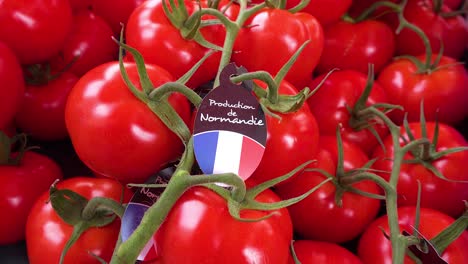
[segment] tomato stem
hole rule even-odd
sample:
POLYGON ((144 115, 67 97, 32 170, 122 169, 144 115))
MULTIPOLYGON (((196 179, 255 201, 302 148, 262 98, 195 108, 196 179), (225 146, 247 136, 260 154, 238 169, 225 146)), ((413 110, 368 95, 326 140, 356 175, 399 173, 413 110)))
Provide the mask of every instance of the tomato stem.
POLYGON ((468 202, 465 200, 465 210, 463 214, 456 221, 446 228, 436 236, 430 240, 431 243, 438 252, 441 255, 449 245, 455 240, 463 233, 465 232, 468 227, 468 202))
POLYGON ((120 218, 122 218, 125 210, 125 207, 120 203, 112 199, 101 197, 96 197, 90 200, 89 200, 85 207, 84 207, 81 215, 84 220, 89 220, 95 216, 97 211, 100 210, 109 210, 120 218))

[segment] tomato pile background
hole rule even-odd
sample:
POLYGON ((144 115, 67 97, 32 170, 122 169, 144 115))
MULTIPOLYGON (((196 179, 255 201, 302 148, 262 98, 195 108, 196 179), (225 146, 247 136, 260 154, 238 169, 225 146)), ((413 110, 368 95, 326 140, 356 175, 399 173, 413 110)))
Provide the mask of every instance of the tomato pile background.
MULTIPOLYGON (((43 79, 46 71, 51 77, 70 65, 80 48, 84 55, 57 79, 57 89, 71 89, 78 79, 90 69, 103 63, 117 59, 117 44, 111 40, 111 36, 118 37, 121 28, 120 22, 126 20, 134 8, 141 4, 145 0, 88 0, 84 1, 69 0, 74 12, 74 18, 59 24, 60 19, 71 19, 60 17, 67 8, 62 6, 50 11, 51 17, 39 17, 44 29, 34 40, 29 40, 11 37, 8 41, 19 44, 14 48, 22 54, 20 59, 25 77, 32 82, 53 83, 43 79), (68 25, 73 33, 66 36, 60 36, 60 27, 68 25), (50 61, 50 70, 42 64, 33 67, 25 67, 43 61, 50 61), (41 44, 32 50, 27 46, 27 41, 36 41, 41 44), (53 47, 55 38, 67 39, 58 47, 53 47), (53 27, 56 32, 48 29, 53 27), (61 52, 57 57, 56 51, 61 52)), ((362 60, 364 41, 374 42, 381 51, 380 56, 372 58, 377 75, 390 62, 390 58, 398 54, 390 51, 396 48, 402 54, 420 55, 425 48, 416 42, 417 36, 404 30, 395 40, 395 44, 388 40, 388 36, 396 27, 396 21, 391 17, 386 22, 393 25, 393 28, 374 22, 364 21, 360 26, 352 27, 344 22, 337 22, 339 17, 348 10, 352 15, 359 14, 363 7, 377 1, 369 0, 361 1, 341 0, 327 1, 311 0, 316 6, 308 10, 317 18, 323 27, 329 45, 321 54, 311 49, 307 55, 319 65, 315 69, 315 80, 310 83, 294 83, 299 87, 308 85, 312 88, 319 83, 326 73, 336 67, 347 69, 351 68, 360 72, 364 76, 368 69, 368 62, 362 60), (345 53, 344 58, 336 56, 337 51, 345 53), (361 42, 355 42, 355 38, 364 35, 361 42), (376 32, 371 36, 370 31, 376 32)), ((46 155, 56 161, 62 170, 64 178, 93 175, 92 171, 79 159, 70 141, 67 137, 64 124, 55 120, 41 119, 40 107, 26 110, 16 117, 17 129, 35 135, 28 140, 28 146, 39 146, 36 152, 46 155), (55 128, 49 124, 58 124, 55 128)), ((468 58, 468 27, 465 21, 464 28, 453 33, 444 35, 447 39, 443 43, 445 54, 455 57, 457 61, 466 62, 468 58), (454 43, 466 43, 461 48, 454 43)), ((22 242, 0 247, 0 263, 27 263, 25 243, 22 242)), ((468 138, 468 121, 466 109, 452 109, 441 114, 442 118, 450 121, 452 117, 455 128, 468 138)), ((259 61, 266 56, 262 51, 265 47, 261 45, 255 47, 251 42, 243 43, 256 51, 244 57, 242 53, 234 55, 233 59, 253 70, 261 70, 263 65, 251 65, 251 61, 259 61)), ((0 3, 0 43, 2 39, 1 34, 13 35, 8 26, 10 22, 2 12, 0 3)), ((149 53, 154 47, 152 43, 145 43, 141 40, 128 38, 128 44, 142 45, 136 49, 149 53)), ((189 87, 205 84, 210 80, 196 73, 194 77, 189 83, 189 87)), ((184 70, 169 64, 165 68, 178 77, 182 75, 184 70)), ((446 1, 444 9, 461 7, 462 1, 446 1)), ((429 36, 435 54, 440 50, 440 43, 429 36)), ((330 117, 325 116, 317 120, 320 129, 324 129, 325 125, 330 117)), ((59 100, 57 91, 54 95, 45 95, 43 103, 47 103, 47 97, 51 100, 59 100)), ((356 250, 356 239, 343 244, 351 249, 356 250)), ((409 118, 413 121, 419 118, 415 109, 410 110, 409 118)), ((311 101, 316 99, 317 111, 321 111, 319 102, 328 98, 311 97, 311 101)), ((362 145, 364 151, 370 154, 373 146, 362 145)), ((287 7, 293 7, 299 0, 287 1, 287 7)), ((426 109, 431 110, 435 99, 426 103, 426 109)), ((270 172, 267 167, 258 169, 266 175, 270 172)), ((336 72, 331 76, 346 75, 345 71, 336 72)), ((47 0, 38 5, 47 6, 51 1, 47 0)), ((414 16, 412 22, 426 19, 414 16)), ((365 79, 352 80, 361 84, 365 83, 365 79)), ((327 134, 333 134, 334 128, 328 128, 327 134)), ((41 0, 33 0, 30 5, 37 4, 41 0)), ((394 119, 402 119, 402 115, 394 115, 394 119)), ((271 50, 281 50, 281 47, 272 47, 271 50)), ((468 93, 466 82, 463 93, 468 93)), ((302 74, 298 68, 295 73, 302 74)), ((409 18, 415 13, 408 13, 409 18)), ((207 70, 202 67, 200 72, 207 70)), ((414 12, 418 8, 413 6, 414 12)), ((296 78, 290 74, 289 78, 296 78)), ((417 0, 408 0, 413 3, 417 0)), ((200 52, 195 49, 191 52, 200 52)))

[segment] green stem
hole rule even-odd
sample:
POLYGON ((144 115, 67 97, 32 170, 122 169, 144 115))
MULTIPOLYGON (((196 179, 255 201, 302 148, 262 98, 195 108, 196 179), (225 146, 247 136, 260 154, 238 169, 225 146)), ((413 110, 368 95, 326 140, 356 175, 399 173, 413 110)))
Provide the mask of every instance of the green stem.
POLYGON ((109 210, 115 214, 120 218, 122 218, 125 211, 125 207, 120 203, 112 199, 101 197, 96 197, 90 200, 89 200, 82 212, 82 217, 84 220, 88 220, 92 218, 95 214, 97 209, 100 208, 104 208, 109 210))
POLYGON ((268 88, 267 97, 270 102, 270 103, 274 104, 278 102, 278 89, 279 89, 278 85, 269 73, 265 71, 258 71, 254 72, 250 72, 246 73, 236 76, 231 77, 231 81, 235 83, 238 83, 249 80, 260 80, 266 83, 268 88))
POLYGON ((152 99, 158 98, 162 98, 166 95, 176 92, 183 94, 194 106, 198 107, 201 103, 202 99, 198 94, 191 89, 186 86, 185 85, 178 82, 169 82, 160 86, 155 89, 149 94, 149 98, 152 99))
POLYGON ((443 4, 443 1, 441 0, 433 0, 433 10, 435 14, 439 14, 441 12, 443 4))
POLYGON ((445 229, 435 237, 430 240, 431 243, 438 252, 441 255, 449 245, 462 234, 465 232, 468 227, 468 210, 465 210, 464 214, 458 218, 455 222, 445 229))

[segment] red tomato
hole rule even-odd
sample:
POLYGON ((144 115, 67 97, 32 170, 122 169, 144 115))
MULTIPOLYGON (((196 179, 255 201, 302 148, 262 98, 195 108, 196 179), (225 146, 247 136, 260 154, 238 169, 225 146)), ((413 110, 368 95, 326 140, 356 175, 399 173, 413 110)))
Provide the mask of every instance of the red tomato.
MULTIPOLYGON (((202 187, 194 187, 185 192, 172 209, 167 218, 156 234, 156 243, 161 257, 160 262, 173 264, 184 263, 227 263, 239 264, 248 263, 267 263, 272 264, 279 263, 283 264, 287 262, 289 253, 289 247, 292 237, 292 225, 287 209, 276 210, 271 218, 256 222, 242 222, 234 219, 229 213, 225 200, 210 190, 202 187)), ((271 203, 280 201, 279 197, 270 190, 266 190, 256 197, 256 201, 271 203)), ((240 214, 242 218, 254 219, 266 216, 269 212, 253 210, 243 210, 240 214)))
MULTIPOLYGON (((293 113, 285 114, 276 113, 282 118, 280 120, 266 114, 267 134, 265 152, 259 165, 251 177, 253 181, 260 183, 283 175, 288 173, 304 163, 311 160, 317 152, 317 148, 319 136, 317 123, 308 106, 305 103, 299 110, 293 113)), ((292 85, 285 81, 280 84, 279 93, 287 95, 293 95, 298 92, 292 85)))
MULTIPOLYGON (((26 241, 28 257, 31 264, 48 263, 59 263, 59 259, 62 251, 73 230, 72 226, 67 224, 57 215, 49 202, 49 192, 45 192, 39 197, 32 208, 26 224, 26 241)), ((89 253, 95 254, 106 261, 110 260, 120 229, 120 221, 117 217, 111 224, 98 228, 91 228, 84 232, 70 249, 67 254, 64 260, 65 264, 75 263, 86 264, 91 263, 96 264, 100 262, 89 253)), ((85 177, 74 177, 66 180, 62 181, 57 184, 57 189, 69 189, 83 196, 88 199, 95 197, 104 197, 113 199, 117 201, 121 201, 123 186, 114 180, 108 179, 101 179, 85 177)), ((132 194, 129 189, 125 188, 124 202, 128 202, 132 194)))
MULTIPOLYGON (((144 182, 149 176, 158 171, 166 164, 177 159, 182 152, 183 145, 180 139, 166 127, 164 123, 152 112, 148 106, 135 97, 123 81, 117 62, 110 62, 94 68, 82 77, 74 87, 69 96, 65 111, 65 121, 73 146, 81 160, 90 168, 99 174, 116 178, 123 182, 144 182)), ((172 94, 169 101, 187 124, 190 118, 190 106, 184 96, 180 94, 172 94)), ((172 80, 174 78, 165 70, 157 66, 147 65, 148 74, 155 87, 172 80)), ((126 63, 125 66, 132 82, 139 87, 139 79, 135 63, 126 63)))
MULTIPOLYGON (((137 49, 143 56, 146 62, 158 65, 168 70, 175 78, 179 78, 208 53, 210 50, 200 45, 192 40, 187 40, 182 37, 178 29, 173 26, 164 13, 161 0, 149 0, 138 7, 131 15, 128 21, 126 35, 127 44, 137 49)), ((206 60, 192 77, 186 85, 192 88, 195 88, 213 79, 216 75, 218 68, 221 52, 214 53, 206 60)), ((209 41, 216 41, 217 45, 222 45, 224 33, 216 30, 211 30, 210 28, 204 28, 202 35, 209 41)), ((198 8, 198 4, 194 1, 185 0, 185 4, 189 14, 194 12, 198 8)), ((218 29, 223 27, 215 27, 218 29)))
POLYGON ((111 38, 113 34, 112 30, 105 20, 87 10, 83 10, 73 15, 73 25, 64 45, 61 50, 60 54, 53 59, 51 63, 53 69, 61 70, 73 61, 74 61, 69 71, 79 76, 81 76, 94 67, 117 58, 118 52, 118 46, 111 38), (78 57, 75 62, 75 57, 78 57))
POLYGON ((0 41, 4 42, 13 49, 22 64, 32 64, 46 61, 59 52, 71 27, 72 17, 71 8, 68 0, 33 0, 27 1, 5 0, 0 2, 0 25, 8 25, 0 27, 0 41))
MULTIPOLYGON (((361 237, 358 244, 358 255, 364 263, 373 264, 381 264, 392 263, 391 250, 391 243, 384 235, 383 231, 389 234, 388 217, 385 215, 374 221, 366 230, 361 237)), ((420 214, 420 222, 419 231, 428 239, 433 238, 444 229, 454 222, 454 219, 438 211, 421 207, 420 214)), ((447 248, 442 254, 442 258, 448 263, 453 264, 464 264, 468 258, 468 232, 465 231, 461 236, 450 245, 447 248)), ((412 235, 415 224, 415 207, 403 207, 398 209, 398 213, 400 229, 405 230, 412 235)), ((415 263, 406 255, 404 263, 406 264, 415 263)))
MULTIPOLYGON (((463 200, 468 200, 468 183, 452 182, 441 179, 420 164, 402 164, 398 182, 398 192, 401 198, 398 201, 400 206, 415 206, 417 199, 418 181, 420 181, 422 187, 421 200, 421 206, 435 209, 445 213, 454 217, 460 216, 464 209, 464 205, 463 200)), ((468 181, 468 174, 464 169, 468 161, 468 152, 464 151, 451 154, 436 160, 428 162, 442 173, 448 179, 459 181, 468 181)), ((468 147, 468 143, 458 131, 447 125, 443 124, 439 124, 438 141, 436 147, 436 151, 442 151, 450 148, 459 147, 468 147)), ((394 150, 391 137, 387 137, 384 141, 386 152, 385 154, 382 149, 377 148, 373 156, 380 159, 373 165, 375 169, 390 171, 393 162, 387 158, 393 157, 394 150)), ((410 129, 416 139, 421 137, 421 128, 420 123, 410 123, 410 129)), ((427 125, 427 136, 431 141, 434 136, 435 123, 429 122, 427 125)), ((403 137, 409 140, 408 135, 402 127, 401 132, 403 137)), ((381 173, 381 177, 389 180, 389 174, 385 173, 381 173)), ((416 158, 410 153, 405 156, 405 159, 411 159, 416 158)))
MULTIPOLYGON (((26 151, 19 165, 0 165, 0 176, 1 188, 0 209, 3 215, 9 217, 2 217, 0 221, 0 245, 11 244, 25 239, 25 227, 27 218, 30 211, 37 198, 44 192, 47 191, 50 186, 55 180, 63 177, 60 167, 56 162, 46 156, 30 151, 26 151)), ((13 155, 18 155, 18 152, 13 155)))
MULTIPOLYGON (((404 9, 404 15, 406 19, 424 31, 429 40, 434 54, 438 53, 443 44, 444 55, 458 59, 463 56, 466 43, 468 40, 468 34, 466 34, 467 26, 462 16, 444 17, 440 14, 435 14, 433 6, 433 1, 429 0, 414 0, 408 2, 404 9)), ((424 54, 425 48, 421 39, 416 33, 409 29, 404 29, 396 37, 396 45, 397 54, 402 55, 419 55, 424 54)), ((396 19, 396 16, 390 16, 390 23, 395 30, 399 23, 396 19)), ((441 11, 446 13, 453 10, 444 5, 441 11)))
MULTIPOLYGON (((308 99, 308 104, 318 123, 321 135, 328 135, 335 136, 338 125, 342 125, 341 129, 342 137, 347 140, 361 147, 366 153, 370 154, 378 143, 376 137, 367 129, 355 130, 350 125, 351 116, 347 107, 353 107, 364 90, 367 80, 367 76, 362 73, 351 70, 334 71, 325 81, 315 94, 308 99)), ((366 104, 384 103, 388 101, 386 96, 382 88, 378 82, 374 82, 371 93, 366 104)), ((388 134, 388 130, 384 124, 375 124, 374 128, 382 138, 388 134)), ((325 78, 326 74, 322 74, 312 81, 309 87, 314 88, 325 78)))
POLYGON ((107 22, 111 27, 117 37, 122 29, 122 24, 126 25, 129 17, 134 10, 146 0, 88 0, 91 2, 92 10, 98 15, 107 21, 107 22))
POLYGON ((323 31, 321 26, 317 20, 310 14, 301 12, 293 14, 285 10, 265 8, 247 20, 244 28, 240 30, 234 46, 234 52, 232 58, 238 65, 246 67, 250 71, 264 70, 275 76, 279 70, 306 41, 311 41, 304 49, 284 79, 290 82, 299 89, 303 89, 312 77, 312 73, 316 66, 323 48, 323 31))
POLYGON ((23 95, 25 88, 22 69, 18 60, 10 48, 0 41, 0 83, 3 85, 0 85, 0 102, 0 130, 4 129, 12 123, 14 116, 19 108, 22 101, 23 95))
POLYGON ((391 59, 395 51, 395 34, 389 26, 382 22, 375 20, 366 20, 356 23, 341 21, 328 26, 325 30, 325 37, 324 48, 317 69, 319 73, 325 73, 335 68, 356 70, 366 74, 368 71, 368 64, 372 63, 377 74, 391 59))
MULTIPOLYGON (((347 249, 337 244, 319 241, 305 240, 296 240, 293 245, 296 255, 299 261, 303 264, 316 264, 320 263, 333 264, 362 264, 361 260, 347 249)), ((295 264, 294 260, 291 255, 288 264, 295 264)))
MULTIPOLYGON (((322 26, 328 25, 338 21, 347 11, 351 5, 353 1, 351 0, 310 0, 309 4, 305 8, 300 11, 309 13, 315 17, 319 21, 322 26)), ((291 0, 286 2, 286 7, 291 8, 295 6, 301 2, 298 0, 291 0)))
POLYGON ((91 0, 69 0, 73 13, 75 13, 79 12, 83 10, 89 9, 91 6, 91 0))
MULTIPOLYGON (((339 243, 349 241, 357 237, 377 215, 380 205, 380 201, 349 192, 343 194, 341 207, 335 203, 336 186, 332 183, 328 182, 303 200, 288 207, 293 223, 294 230, 301 238, 339 243)), ((281 198, 286 199, 298 196, 308 191, 324 181, 327 177, 317 172, 304 171, 289 182, 277 186, 277 192, 281 198)), ((317 168, 322 169, 335 176, 338 157, 336 137, 325 136, 320 138, 320 147, 319 154, 315 156, 316 162, 310 164, 307 168, 317 168)), ((346 171, 362 167, 368 160, 367 156, 358 146, 344 141, 344 167, 346 171)), ((376 184, 370 181, 362 181, 352 186, 363 191, 377 194, 381 191, 376 184)))
MULTIPOLYGON (((465 89, 468 83, 468 74, 462 65, 455 65, 457 62, 453 59, 443 56, 438 66, 441 68, 426 74, 417 74, 417 68, 415 64, 406 59, 400 59, 393 62, 386 66, 381 72, 377 80, 383 87, 390 103, 401 105, 408 114, 408 121, 419 121, 421 100, 424 100, 425 116, 427 120, 439 120, 440 122, 452 124, 462 120, 468 115, 468 94, 465 89)), ((404 112, 399 110, 394 110, 389 115, 396 123, 401 124, 404 117, 404 112)), ((419 59, 424 60, 424 56, 420 56, 419 59)), ((431 60, 434 61, 436 56, 434 55, 431 60)))
POLYGON ((43 85, 28 85, 24 94, 23 104, 16 115, 15 119, 17 127, 22 131, 27 133, 36 139, 53 141, 68 138, 68 133, 65 124, 65 107, 69 93, 77 82, 78 78, 73 74, 65 72, 56 79, 50 81, 43 85))

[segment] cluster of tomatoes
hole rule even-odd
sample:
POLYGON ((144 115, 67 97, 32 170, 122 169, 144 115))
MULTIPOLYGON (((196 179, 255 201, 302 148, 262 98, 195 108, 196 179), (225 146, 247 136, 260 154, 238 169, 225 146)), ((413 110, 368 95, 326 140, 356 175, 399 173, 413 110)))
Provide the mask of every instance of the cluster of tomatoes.
MULTIPOLYGON (((463 166, 468 163, 467 141, 459 129, 468 116, 468 74, 463 64, 468 46, 468 26, 459 11, 463 6, 462 0, 433 1, 427 0, 389 1, 369 12, 363 12, 377 0, 313 0, 298 12, 293 11, 301 1, 271 1, 243 19, 245 8, 237 2, 219 1, 216 11, 204 13, 195 32, 186 27, 196 20, 184 17, 213 4, 209 1, 183 1, 186 11, 180 11, 174 3, 166 13, 160 0, 33 0, 26 3, 8 0, 0 2, 0 125, 0 172, 1 196, 0 245, 10 245, 26 240, 29 263, 57 263, 68 240, 79 227, 73 227, 74 219, 59 217, 49 201, 49 187, 58 180, 56 188, 73 190, 87 199, 101 196, 128 203, 133 193, 124 184, 145 182, 147 178, 181 158, 185 145, 155 113, 149 90, 180 78, 205 56, 210 54, 185 85, 196 91, 213 83, 228 49, 228 60, 245 67, 249 72, 266 71, 274 77, 298 50, 302 49, 292 67, 278 85, 280 95, 291 98, 306 87, 319 89, 286 114, 273 110, 275 116, 267 116, 267 142, 262 162, 245 184, 251 187, 286 174, 308 161, 315 160, 291 178, 259 194, 255 199, 261 202, 274 203, 297 197, 322 184, 319 188, 300 201, 286 208, 276 209, 271 217, 255 222, 241 222, 231 216, 222 197, 204 187, 190 188, 175 204, 155 238, 159 255, 158 263, 271 263, 294 263, 296 257, 301 263, 390 263, 391 253, 388 219, 383 200, 385 193, 376 181, 355 179, 362 172, 374 173, 388 182, 394 167, 394 136, 389 129, 389 122, 400 128, 402 146, 420 137, 430 140, 430 147, 413 149, 404 155, 397 183, 399 225, 410 234, 415 226, 426 239, 433 238, 464 214, 468 191, 468 175, 463 166), (119 63, 119 36, 123 24, 125 31, 125 43, 139 52, 144 59, 148 80, 142 79, 141 69, 129 52, 123 58, 128 80, 136 86, 131 88, 124 80, 119 63), (23 132, 42 148, 57 144, 71 144, 72 152, 50 154, 24 145, 23 132), (85 164, 88 175, 79 174, 53 159, 70 160, 85 164), (386 121, 373 113, 363 114, 370 105, 385 112, 386 121), (415 206, 419 201, 421 206, 419 217, 415 206), (237 31, 235 23, 243 24, 237 31), (226 49, 211 54, 217 48, 226 49)), ((104 226, 87 228, 67 252, 63 263, 99 263, 98 258, 110 261, 119 233, 121 223, 118 219, 104 226)), ((440 254, 450 264, 466 263, 468 256, 468 235, 466 231, 440 254)), ((183 94, 174 92, 166 100, 187 127, 191 127, 194 108, 183 94)), ((269 211, 243 210, 240 217, 254 219, 268 216, 269 211)), ((264 1, 253 0, 247 4, 253 9, 264 1)), ((259 87, 267 86, 261 81, 255 81, 259 87)))

